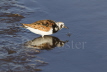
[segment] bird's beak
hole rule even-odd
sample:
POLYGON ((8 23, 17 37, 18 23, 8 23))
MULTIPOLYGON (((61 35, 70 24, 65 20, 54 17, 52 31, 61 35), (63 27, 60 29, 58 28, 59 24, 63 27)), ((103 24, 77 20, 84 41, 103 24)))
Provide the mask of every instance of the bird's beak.
POLYGON ((69 29, 68 27, 64 26, 64 28, 69 29))

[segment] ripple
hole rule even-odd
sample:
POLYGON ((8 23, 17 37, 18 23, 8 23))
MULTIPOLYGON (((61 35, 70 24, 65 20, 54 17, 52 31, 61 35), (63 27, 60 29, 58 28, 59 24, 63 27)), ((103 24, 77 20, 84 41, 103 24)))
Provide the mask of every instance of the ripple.
MULTIPOLYGON (((30 20, 26 18, 30 18, 32 19, 31 17, 39 15, 37 16, 44 16, 48 13, 46 11, 42 9, 36 1, 32 0, 28 1, 30 2, 23 0, 1 0, 0 5, 0 23, 1 21, 0 28, 0 72, 32 72, 43 71, 37 67, 43 66, 48 64, 48 63, 40 59, 41 58, 36 55, 42 52, 41 51, 36 49, 31 48, 27 48, 22 45, 25 41, 23 38, 24 38, 28 35, 30 35, 26 31, 19 27, 20 26, 22 21, 26 20, 29 21, 27 20, 31 21, 30 20), (33 3, 33 5, 30 5, 29 7, 29 2, 33 3), (24 33, 25 32, 27 33, 24 33)), ((29 38, 28 40, 30 40, 29 38)))

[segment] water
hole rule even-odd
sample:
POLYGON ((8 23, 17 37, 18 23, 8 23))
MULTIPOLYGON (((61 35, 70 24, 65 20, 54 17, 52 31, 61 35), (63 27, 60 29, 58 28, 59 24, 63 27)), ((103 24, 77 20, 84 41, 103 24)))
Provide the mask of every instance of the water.
POLYGON ((104 71, 102 72, 107 72, 107 48, 106 50, 107 44, 107 32, 106 34, 107 28, 107 20, 106 22, 107 16, 107 7, 106 0, 89 0, 91 1, 85 0, 52 0, 54 1, 46 0, 45 1, 39 0, 10 0, 1 0, 0 3, 0 55, 0 72, 40 72, 38 71, 45 72, 70 72, 68 71, 75 72, 99 72, 104 71), (51 36, 46 36, 45 40, 42 41, 42 38, 38 35, 34 34, 27 30, 23 28, 20 28, 22 22, 23 23, 30 23, 34 22, 38 20, 42 20, 43 19, 51 19, 57 21, 61 21, 65 23, 65 25, 69 27, 69 29, 63 29, 60 31, 56 33, 51 36))

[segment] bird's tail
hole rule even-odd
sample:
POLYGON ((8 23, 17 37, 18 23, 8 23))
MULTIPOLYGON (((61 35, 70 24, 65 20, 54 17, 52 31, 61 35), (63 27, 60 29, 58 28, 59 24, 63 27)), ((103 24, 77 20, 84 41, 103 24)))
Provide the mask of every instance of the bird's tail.
POLYGON ((26 25, 27 24, 21 23, 23 25, 19 27, 27 28, 26 25))

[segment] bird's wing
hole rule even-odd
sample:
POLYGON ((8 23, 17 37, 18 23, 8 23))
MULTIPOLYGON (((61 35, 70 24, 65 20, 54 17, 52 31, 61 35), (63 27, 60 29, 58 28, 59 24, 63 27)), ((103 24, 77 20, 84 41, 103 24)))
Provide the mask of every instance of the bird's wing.
POLYGON ((54 21, 50 20, 41 20, 36 22, 35 22, 31 24, 24 24, 22 25, 26 26, 36 29, 43 31, 47 31, 45 32, 51 31, 49 30, 53 27, 52 26, 56 25, 54 21))
POLYGON ((37 21, 31 24, 37 25, 50 26, 57 24, 54 22, 56 21, 50 20, 41 20, 37 21))

